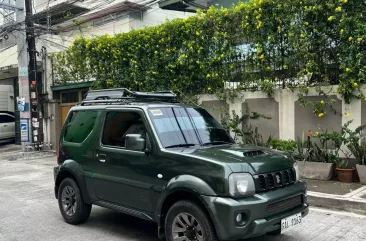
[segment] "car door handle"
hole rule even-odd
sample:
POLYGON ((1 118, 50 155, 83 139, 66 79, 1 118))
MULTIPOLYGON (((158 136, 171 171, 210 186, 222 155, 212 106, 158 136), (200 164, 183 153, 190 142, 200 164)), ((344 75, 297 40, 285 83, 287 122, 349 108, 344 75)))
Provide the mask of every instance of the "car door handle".
POLYGON ((104 154, 97 154, 97 156, 100 162, 105 163, 106 161, 106 155, 104 154))
POLYGON ((9 125, 5 125, 2 127, 7 127, 9 125))

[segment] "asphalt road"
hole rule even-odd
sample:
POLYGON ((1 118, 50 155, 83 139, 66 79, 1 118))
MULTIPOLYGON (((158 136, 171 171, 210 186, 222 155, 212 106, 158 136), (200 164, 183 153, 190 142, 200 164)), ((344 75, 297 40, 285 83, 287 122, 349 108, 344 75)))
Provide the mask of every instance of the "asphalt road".
MULTIPOLYGON (((53 180, 52 167, 56 163, 55 158, 44 158, 44 159, 21 161, 0 161, 0 241, 45 241, 49 240, 56 241, 82 241, 86 240, 117 241, 158 241, 156 234, 157 225, 131 217, 105 209, 94 206, 89 220, 84 224, 77 226, 72 226, 65 223, 60 215, 57 203, 53 193, 53 180)), ((280 240, 323 241, 348 240, 357 241, 366 240, 366 217, 343 213, 338 213, 325 210, 311 209, 310 214, 305 218, 301 226, 282 235, 274 237, 265 236, 250 240, 253 241, 280 240)))

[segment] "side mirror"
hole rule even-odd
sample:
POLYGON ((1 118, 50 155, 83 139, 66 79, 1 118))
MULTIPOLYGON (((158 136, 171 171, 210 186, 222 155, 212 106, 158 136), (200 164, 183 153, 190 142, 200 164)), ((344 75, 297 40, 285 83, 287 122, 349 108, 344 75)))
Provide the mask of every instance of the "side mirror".
POLYGON ((136 151, 145 151, 146 145, 146 140, 142 138, 142 135, 140 134, 130 134, 126 135, 126 149, 136 151))

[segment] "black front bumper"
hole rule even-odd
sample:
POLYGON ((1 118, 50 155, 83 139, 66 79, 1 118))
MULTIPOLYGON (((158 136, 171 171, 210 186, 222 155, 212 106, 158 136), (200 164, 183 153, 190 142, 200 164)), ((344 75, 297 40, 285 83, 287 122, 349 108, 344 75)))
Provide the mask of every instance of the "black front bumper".
POLYGON ((202 196, 203 199, 209 211, 212 220, 216 229, 217 234, 220 240, 235 240, 256 237, 281 228, 281 219, 282 219, 301 212, 303 218, 309 213, 306 191, 306 184, 302 182, 297 182, 296 184, 275 190, 255 195, 251 197, 239 199, 235 199, 224 197, 218 197, 202 196), (269 212, 269 208, 276 204, 280 205, 288 200, 292 200, 300 198, 301 202, 297 205, 287 209, 281 206, 276 213, 276 210, 269 212), (243 214, 245 222, 239 224, 234 220, 239 213, 243 214))

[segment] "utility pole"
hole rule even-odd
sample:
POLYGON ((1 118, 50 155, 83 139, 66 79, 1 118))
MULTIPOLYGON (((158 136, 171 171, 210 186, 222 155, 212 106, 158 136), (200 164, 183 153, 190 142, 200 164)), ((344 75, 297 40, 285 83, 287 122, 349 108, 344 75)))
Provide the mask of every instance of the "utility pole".
POLYGON ((27 42, 29 58, 28 72, 29 76, 30 92, 30 104, 31 108, 30 109, 31 121, 32 125, 31 126, 32 132, 31 134, 32 138, 31 142, 36 143, 35 147, 39 148, 40 138, 40 130, 43 128, 40 128, 39 104, 39 94, 43 91, 38 88, 43 86, 38 83, 37 74, 37 55, 35 38, 34 29, 34 23, 32 9, 33 3, 32 5, 33 0, 25 0, 26 20, 26 30, 27 42))
POLYGON ((29 83, 28 57, 26 40, 27 40, 25 19, 26 19, 24 10, 25 4, 24 0, 16 0, 16 20, 20 27, 16 33, 17 37, 18 61, 18 75, 19 95, 17 98, 17 104, 16 108, 19 112, 20 120, 20 124, 19 128, 20 132, 20 137, 22 144, 22 148, 24 152, 27 144, 32 142, 31 135, 31 120, 30 122, 31 114, 29 83))
POLYGON ((15 5, 7 3, 0 2, 0 8, 15 11, 16 15, 16 23, 12 25, 17 28, 16 34, 17 36, 18 64, 18 74, 19 96, 17 96, 17 100, 16 113, 19 114, 20 124, 17 128, 20 133, 20 137, 23 151, 25 151, 27 144, 32 143, 38 144, 36 147, 40 147, 39 145, 40 140, 39 135, 40 124, 39 99, 39 95, 42 91, 42 84, 37 81, 37 57, 34 29, 34 23, 32 11, 32 0, 17 0, 15 5))

